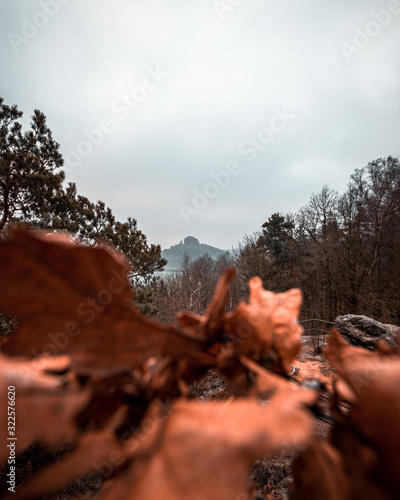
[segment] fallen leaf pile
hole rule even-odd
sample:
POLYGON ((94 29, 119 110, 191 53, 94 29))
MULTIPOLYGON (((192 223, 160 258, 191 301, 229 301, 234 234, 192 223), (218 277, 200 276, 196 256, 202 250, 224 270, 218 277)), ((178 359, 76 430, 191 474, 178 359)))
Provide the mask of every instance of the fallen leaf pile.
POLYGON ((241 500, 255 498, 248 485, 249 466, 260 456, 299 451, 290 496, 294 499, 399 498, 400 486, 399 473, 400 361, 397 351, 381 346, 378 354, 348 346, 337 333, 332 333, 325 353, 338 375, 330 400, 335 423, 328 441, 320 442, 313 437, 314 414, 318 413, 320 387, 315 383, 296 384, 289 375, 299 351, 302 330, 297 320, 302 302, 299 289, 277 294, 263 290, 260 278, 249 280, 249 302, 239 304, 231 313, 225 313, 230 283, 236 275, 232 268, 221 277, 215 295, 203 317, 186 310, 177 316, 177 326, 159 324, 141 315, 133 305, 133 293, 127 277, 128 267, 123 257, 112 247, 101 246, 94 248, 76 244, 66 235, 48 234, 15 228, 10 236, 0 241, 0 311, 17 319, 17 331, 2 340, 0 358, 0 460, 3 472, 9 470, 10 449, 7 431, 9 387, 15 387, 16 441, 15 463, 37 444, 50 452, 67 446, 70 451, 51 464, 44 464, 34 475, 25 475, 17 468, 15 494, 6 485, 2 494, 12 493, 14 500, 46 498, 66 486, 93 473, 101 476, 101 488, 96 497, 102 500, 192 499, 241 500), (212 369, 223 379, 232 397, 224 401, 202 401, 191 398, 188 387, 212 369))

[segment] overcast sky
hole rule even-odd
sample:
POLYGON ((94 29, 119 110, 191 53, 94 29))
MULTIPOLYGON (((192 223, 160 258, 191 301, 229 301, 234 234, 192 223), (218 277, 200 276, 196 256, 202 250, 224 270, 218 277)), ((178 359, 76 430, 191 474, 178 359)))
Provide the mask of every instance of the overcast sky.
POLYGON ((0 93, 6 104, 17 104, 28 124, 34 109, 42 110, 66 160, 67 180, 76 182, 79 192, 94 201, 103 199, 121 221, 133 216, 150 241, 168 247, 190 234, 207 244, 226 249, 236 245, 243 235, 252 233, 275 212, 294 212, 307 202, 312 192, 318 192, 324 184, 343 193, 352 172, 379 157, 400 154, 400 1, 340 0, 333 2, 317 0, 41 0, 15 0, 1 3, 1 82, 0 93))

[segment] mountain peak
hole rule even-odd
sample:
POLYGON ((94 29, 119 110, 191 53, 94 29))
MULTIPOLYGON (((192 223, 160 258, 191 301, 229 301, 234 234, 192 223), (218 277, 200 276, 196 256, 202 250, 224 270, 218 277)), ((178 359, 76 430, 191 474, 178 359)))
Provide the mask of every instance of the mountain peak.
POLYGON ((198 239, 192 236, 187 236, 178 244, 172 246, 168 249, 162 250, 162 257, 168 261, 166 268, 166 270, 175 270, 179 269, 184 255, 186 254, 192 261, 205 255, 206 254, 210 255, 211 258, 216 259, 221 255, 225 253, 225 251, 206 244, 200 243, 198 239))
POLYGON ((187 245, 200 245, 200 243, 198 239, 192 236, 187 236, 184 240, 184 244, 187 245))

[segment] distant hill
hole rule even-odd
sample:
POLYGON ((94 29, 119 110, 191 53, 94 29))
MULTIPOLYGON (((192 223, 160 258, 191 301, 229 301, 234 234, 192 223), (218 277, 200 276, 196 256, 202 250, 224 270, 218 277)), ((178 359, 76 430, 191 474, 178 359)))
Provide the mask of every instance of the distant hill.
POLYGON ((179 269, 185 252, 192 261, 208 253, 213 259, 216 259, 223 254, 227 252, 209 245, 200 243, 198 239, 192 236, 188 236, 178 244, 172 246, 168 249, 162 250, 162 257, 167 259, 168 263, 165 269, 168 270, 175 270, 179 269))

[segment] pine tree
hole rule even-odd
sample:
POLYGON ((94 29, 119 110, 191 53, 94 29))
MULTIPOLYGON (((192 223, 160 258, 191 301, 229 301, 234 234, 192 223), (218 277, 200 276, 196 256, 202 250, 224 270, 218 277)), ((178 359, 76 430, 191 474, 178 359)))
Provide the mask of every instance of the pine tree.
POLYGON ((68 231, 72 237, 93 247, 104 241, 109 241, 126 256, 131 266, 131 278, 137 282, 149 279, 167 263, 161 256, 161 249, 159 245, 148 244, 146 236, 137 228, 137 221, 131 217, 123 223, 116 220, 110 208, 101 201, 94 203, 84 196, 78 194, 76 184, 70 183, 64 188, 63 184, 65 177, 62 167, 63 159, 59 151, 59 144, 52 138, 52 134, 46 123, 46 116, 38 110, 34 111, 30 130, 23 132, 19 119, 23 116, 16 105, 10 106, 3 103, 4 99, 0 97, 0 233, 11 223, 20 222, 27 223, 39 228, 68 231))
POLYGON ((0 231, 11 221, 22 221, 35 223, 45 214, 51 210, 53 198, 61 191, 65 173, 59 169, 63 166, 63 160, 59 150, 59 144, 52 139, 52 134, 46 123, 45 115, 36 109, 33 114, 30 131, 22 132, 22 126, 18 120, 22 115, 15 105, 9 106, 3 104, 4 99, 0 97, 0 231))

